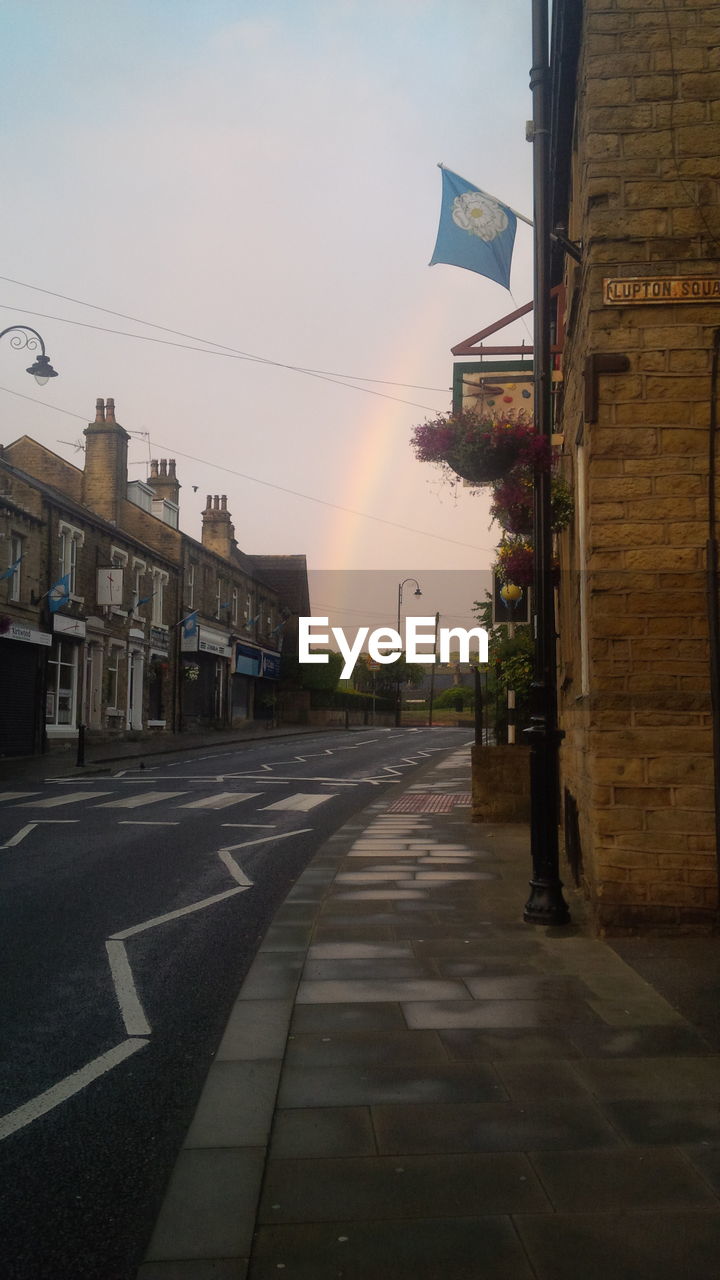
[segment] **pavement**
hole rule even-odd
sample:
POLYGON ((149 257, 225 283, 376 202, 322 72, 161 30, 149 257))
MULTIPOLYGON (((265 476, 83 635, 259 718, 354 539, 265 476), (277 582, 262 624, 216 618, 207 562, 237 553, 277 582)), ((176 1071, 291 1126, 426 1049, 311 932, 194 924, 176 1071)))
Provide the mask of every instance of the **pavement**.
POLYGON ((138 1280, 336 1280, 665 1280, 716 1273, 720 1242, 720 968, 717 939, 630 939, 613 944, 593 937, 579 895, 566 889, 573 923, 560 929, 523 924, 529 877, 529 836, 524 825, 472 825, 468 805, 469 753, 465 747, 392 788, 328 840, 303 872, 273 921, 239 993, 172 1175, 138 1280))

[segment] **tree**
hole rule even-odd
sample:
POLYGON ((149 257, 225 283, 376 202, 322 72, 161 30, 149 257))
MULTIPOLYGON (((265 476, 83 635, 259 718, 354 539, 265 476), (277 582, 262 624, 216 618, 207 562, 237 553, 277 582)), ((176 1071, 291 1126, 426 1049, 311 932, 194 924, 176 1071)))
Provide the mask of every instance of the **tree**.
POLYGON ((383 696, 393 696, 397 686, 417 687, 423 683, 425 672, 420 664, 408 663, 404 653, 391 664, 382 665, 377 669, 368 668, 368 656, 363 654, 359 657, 353 673, 353 684, 356 689, 363 692, 372 692, 374 686, 376 694, 383 696))

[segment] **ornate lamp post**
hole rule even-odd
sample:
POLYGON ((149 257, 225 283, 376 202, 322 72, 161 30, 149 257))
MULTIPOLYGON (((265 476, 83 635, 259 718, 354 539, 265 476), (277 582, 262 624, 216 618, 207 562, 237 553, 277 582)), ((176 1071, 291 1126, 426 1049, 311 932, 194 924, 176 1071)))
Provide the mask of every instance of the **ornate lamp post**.
MULTIPOLYGON (((408 583, 414 583, 416 588, 414 595, 417 597, 423 595, 418 582, 414 577, 409 577, 399 582, 398 588, 397 630, 400 635, 401 616, 401 610, 403 595, 403 588, 408 583)), ((396 686, 395 709, 395 723, 397 727, 401 724, 401 688, 400 681, 396 680, 396 686)))
POLYGON ((11 325, 0 332, 0 339, 10 333, 14 335, 10 340, 10 345, 19 350, 26 349, 32 353, 40 349, 40 353, 30 367, 26 371, 35 378, 37 384, 44 387, 50 379, 58 376, 57 371, 54 370, 46 353, 43 339, 37 331, 26 325, 11 325))

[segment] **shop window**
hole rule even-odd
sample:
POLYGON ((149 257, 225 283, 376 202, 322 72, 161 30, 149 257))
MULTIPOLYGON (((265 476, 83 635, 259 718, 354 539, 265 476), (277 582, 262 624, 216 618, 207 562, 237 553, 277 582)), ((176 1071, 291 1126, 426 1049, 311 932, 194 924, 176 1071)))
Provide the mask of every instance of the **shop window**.
POLYGON ((75 725, 76 717, 77 666, 78 658, 78 645, 67 640, 57 639, 51 649, 48 662, 46 701, 46 724, 48 728, 71 727, 75 725))
POLYGON ((110 645, 106 666, 106 706, 109 711, 118 711, 120 663, 124 650, 120 646, 110 645))

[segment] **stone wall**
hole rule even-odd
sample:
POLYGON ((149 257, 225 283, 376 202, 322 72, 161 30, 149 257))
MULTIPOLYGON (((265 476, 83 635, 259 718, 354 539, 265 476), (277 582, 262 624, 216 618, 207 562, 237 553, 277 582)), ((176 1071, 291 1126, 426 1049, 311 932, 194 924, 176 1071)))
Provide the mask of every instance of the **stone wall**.
POLYGON ((576 148, 573 156, 570 237, 583 243, 583 263, 566 271, 571 319, 564 358, 565 386, 560 425, 566 440, 563 467, 579 492, 576 525, 563 537, 559 659, 563 786, 577 803, 580 870, 600 929, 709 928, 716 921, 717 885, 705 566, 711 350, 720 308, 712 303, 609 306, 603 302, 603 277, 717 276, 720 217, 717 158, 720 151, 720 10, 712 4, 666 0, 586 0, 577 89, 576 148), (627 356, 628 370, 598 376, 596 413, 587 413, 584 376, 588 354, 611 353, 627 356))

